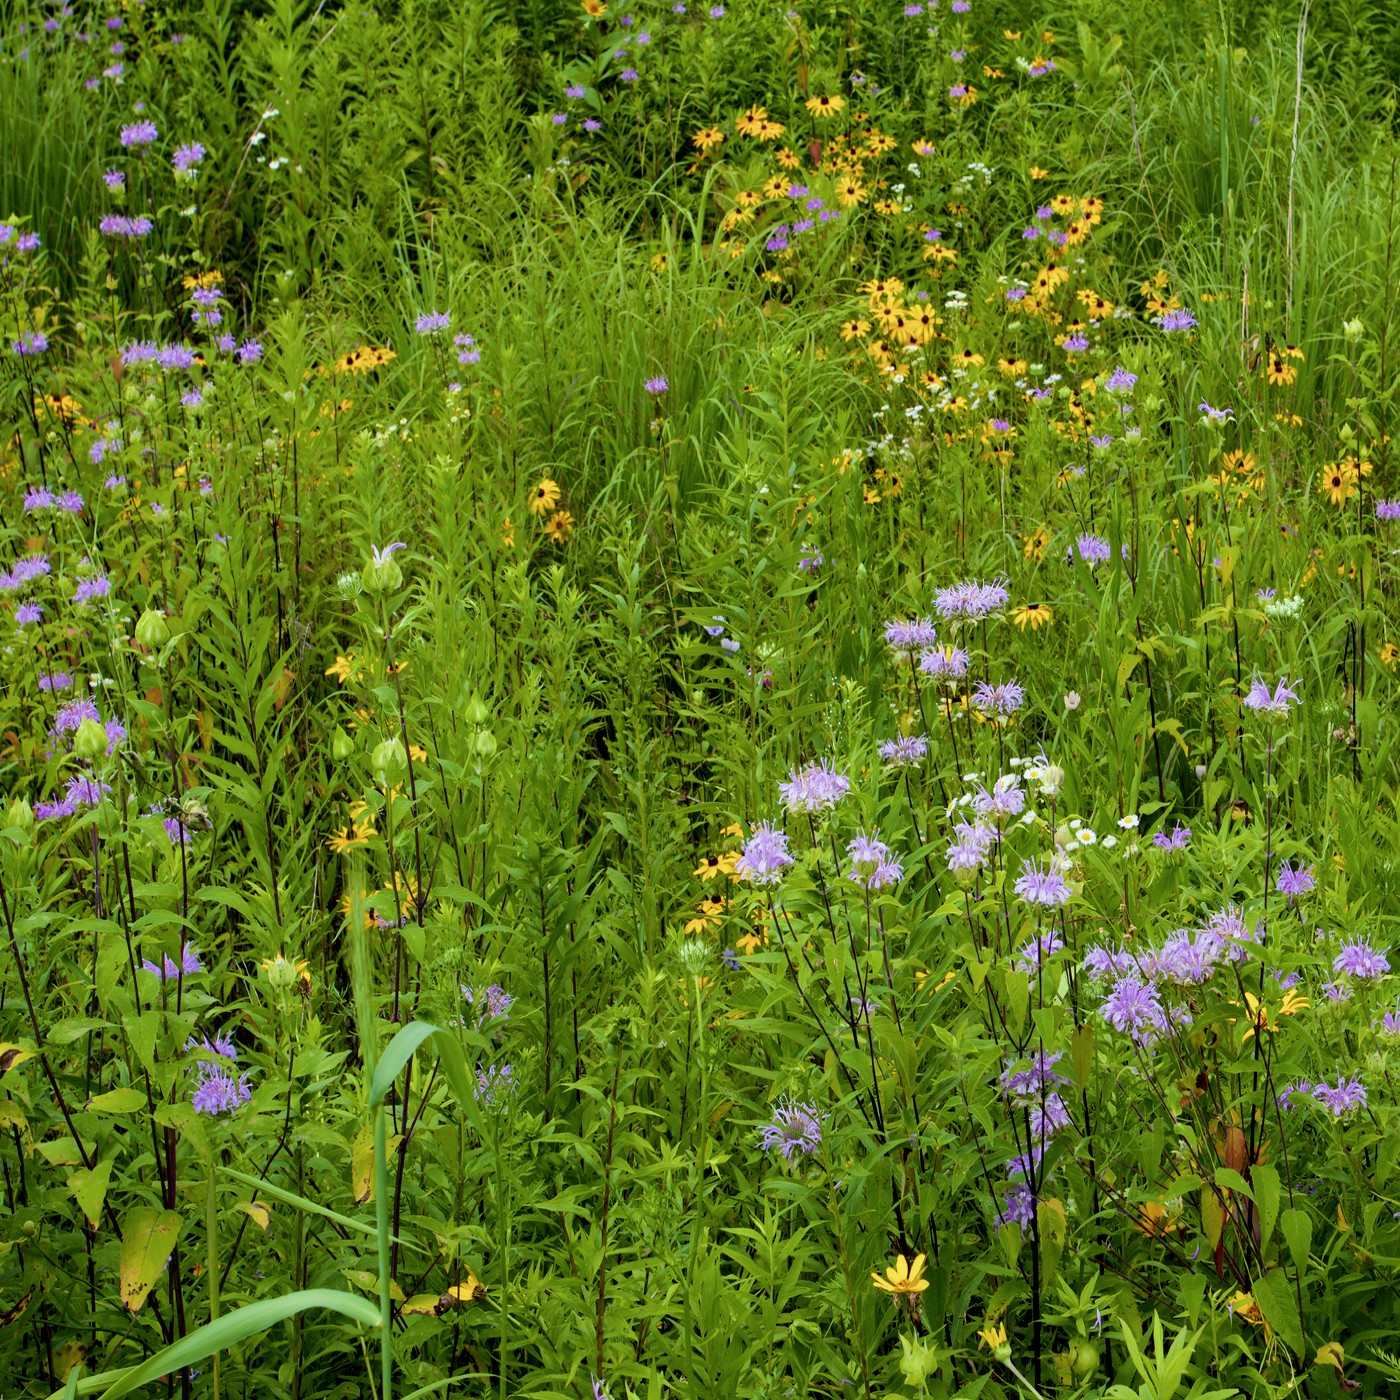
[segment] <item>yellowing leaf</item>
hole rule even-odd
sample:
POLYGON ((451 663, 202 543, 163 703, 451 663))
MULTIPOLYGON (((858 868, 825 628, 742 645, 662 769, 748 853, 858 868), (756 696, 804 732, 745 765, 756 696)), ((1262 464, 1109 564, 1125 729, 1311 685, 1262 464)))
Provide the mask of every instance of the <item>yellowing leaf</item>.
POLYGON ((255 1200, 247 1203, 239 1203, 238 1209, 242 1211, 261 1229, 265 1232, 269 1229, 270 1215, 270 1208, 263 1202, 255 1200))
MULTIPOLYGON (((352 1144, 352 1185, 355 1202, 361 1205, 369 1203, 373 1199, 374 1185, 374 1137, 372 1125, 363 1125, 352 1144)), ((400 1135, 391 1135, 388 1139, 386 1149, 386 1159, 391 1159, 402 1139, 400 1135)))
POLYGON ((123 1305, 130 1313, 138 1311, 165 1267, 178 1239, 182 1224, 180 1216, 174 1211, 160 1211, 150 1207, 139 1207, 128 1212, 122 1224, 122 1245, 120 1259, 120 1293, 123 1305))
POLYGON ((1343 1374, 1345 1356, 1343 1347, 1340 1342, 1328 1342, 1318 1349, 1313 1365, 1333 1367, 1340 1378, 1343 1374))
POLYGON ((147 1102, 145 1094, 135 1087, 128 1086, 115 1089, 95 1096, 87 1101, 85 1108, 91 1111, 115 1114, 129 1114, 145 1107, 147 1102))
POLYGON ((403 1314, 409 1316, 436 1316, 443 1308, 452 1304, 456 1300, 443 1295, 425 1293, 414 1295, 405 1301, 400 1309, 403 1314))
MULTIPOLYGON (((343 1276, 352 1283, 377 1297, 379 1292, 379 1280, 377 1275, 367 1270, 342 1270, 343 1276)), ((401 1303, 405 1301, 405 1295, 396 1281, 390 1280, 390 1296, 393 1301, 401 1303)))
POLYGON ((0 1075, 32 1058, 33 1052, 13 1043, 0 1043, 0 1075))

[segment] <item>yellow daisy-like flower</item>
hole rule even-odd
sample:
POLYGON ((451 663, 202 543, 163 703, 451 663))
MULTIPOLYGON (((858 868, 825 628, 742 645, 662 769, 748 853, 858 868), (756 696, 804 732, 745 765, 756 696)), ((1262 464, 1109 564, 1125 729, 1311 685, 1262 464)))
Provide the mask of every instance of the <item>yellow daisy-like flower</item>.
POLYGON ((223 284, 223 273, 217 269, 212 269, 194 276, 187 276, 182 279, 182 287, 187 290, 206 289, 223 284))
POLYGON ((1323 469, 1320 475, 1320 492, 1328 496, 1333 505, 1343 505, 1355 492, 1355 486, 1352 478, 1340 464, 1331 464, 1323 469))
POLYGON ((1043 627, 1051 625, 1053 621, 1053 610, 1046 604, 1037 602, 1023 605, 1013 610, 1011 614, 1012 621, 1024 631, 1029 625, 1030 630, 1036 631, 1043 627))
POLYGON ((786 128, 784 124, 770 119, 762 122, 756 134, 758 139, 763 142, 771 142, 784 134, 786 128))
POLYGON ((723 132, 714 126, 696 132, 692 139, 694 144, 703 154, 723 143, 725 138, 723 132))
POLYGON ((867 192, 864 186, 853 178, 849 178, 837 186, 837 196, 839 205, 844 208, 851 208, 859 205, 867 199, 867 192))
POLYGON ((325 841, 327 846, 334 854, 340 854, 367 844, 376 833, 372 820, 366 818, 354 821, 352 825, 337 831, 325 841))
POLYGON ((842 340, 849 341, 860 338, 869 333, 870 322, 853 318, 843 323, 839 333, 842 340))
POLYGON ((1378 656, 1379 662, 1392 671, 1396 671, 1400 663, 1400 649, 1394 642, 1388 642, 1381 647, 1378 656))
POLYGON ((796 169, 800 167, 801 162, 799 157, 787 147, 783 147, 775 154, 775 158, 780 165, 787 169, 796 169))
POLYGON ((767 109, 762 106, 755 104, 736 120, 736 129, 744 136, 757 137, 768 119, 767 109))
POLYGON ((1294 366, 1288 363, 1282 354, 1275 352, 1270 355, 1266 363, 1265 372, 1268 384, 1279 386, 1290 386, 1296 382, 1297 372, 1294 366))
POLYGON ((693 873, 703 881, 708 881, 721 875, 732 875, 736 869, 738 857, 737 853, 724 853, 719 855, 710 856, 703 859, 693 873))
POLYGON ((1030 179, 1038 181, 1047 178, 1049 173, 1046 169, 1042 168, 1037 165, 1034 165, 1029 168, 1028 173, 1030 179))
POLYGON ((912 149, 915 154, 921 156, 926 157, 934 155, 936 151, 936 147, 934 143, 926 139, 921 139, 912 143, 912 149))
POLYGON ((765 199, 770 200, 784 198, 791 187, 791 180, 781 175, 774 175, 765 185, 762 192, 765 199))
POLYGON ((532 493, 529 502, 529 510, 532 515, 542 515, 555 509, 560 498, 561 488, 557 482, 549 478, 542 478, 532 493))
POLYGON ((500 534, 501 543, 504 548, 513 548, 515 543, 515 530, 514 523, 510 516, 506 516, 502 522, 500 534))
POLYGON ((1103 200, 1095 196, 1085 196, 1080 199, 1079 208, 1082 215, 1092 224, 1098 224, 1101 220, 1104 208, 1103 200))
POLYGON ((838 94, 833 94, 810 98, 805 105, 808 111, 814 116, 820 119, 826 119, 839 113, 845 106, 845 98, 838 94))
POLYGON ((1003 31, 1004 38, 1009 41, 1014 41, 1021 38, 1022 31, 1014 31, 1008 28, 1003 31))
POLYGON ((1073 213, 1075 209, 1075 201, 1071 195, 1061 193, 1054 196, 1050 201, 1050 206, 1057 215, 1065 216, 1073 213))
POLYGON ((326 668, 324 674, 335 677, 340 684, 345 684, 351 680, 357 680, 361 673, 361 666, 353 652, 348 655, 338 655, 330 667, 326 668))
POLYGON ((567 509, 557 511, 551 517, 546 526, 546 533, 551 542, 562 545, 570 539, 574 529, 575 521, 571 513, 567 509))
POLYGON ((382 367, 397 357, 397 352, 388 347, 378 348, 362 345, 350 351, 334 363, 334 373, 365 374, 382 367))
POLYGON ((697 916, 686 923, 683 930, 686 934, 703 933, 712 925, 720 922, 727 907, 725 899, 720 895, 712 895, 705 898, 695 905, 697 916))
POLYGON ((603 0, 581 0, 581 7, 588 16, 598 18, 606 14, 608 6, 603 0))
POLYGON ((887 1267, 884 1276, 872 1271, 871 1277, 875 1287, 893 1295, 922 1294, 929 1286, 929 1281, 922 1276, 926 1258, 925 1254, 919 1253, 911 1265, 903 1254, 899 1255, 895 1264, 887 1267))
POLYGON ((1050 532, 1047 525, 1042 523, 1029 535, 1024 539, 1024 557, 1029 560, 1038 561, 1043 557, 1051 538, 1050 532))
POLYGON ((1003 1323, 990 1323, 985 1327, 977 1332, 980 1342, 988 1347, 995 1355, 1005 1349, 1006 1355, 1010 1355, 1007 1330, 1003 1323))

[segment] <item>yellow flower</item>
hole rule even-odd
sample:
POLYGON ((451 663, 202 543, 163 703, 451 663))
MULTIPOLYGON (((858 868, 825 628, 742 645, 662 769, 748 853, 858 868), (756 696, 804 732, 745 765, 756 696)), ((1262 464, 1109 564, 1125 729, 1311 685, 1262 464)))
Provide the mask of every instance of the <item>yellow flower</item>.
POLYGON ((187 276, 182 279, 182 285, 185 290, 206 289, 222 284, 224 278, 220 270, 212 269, 203 273, 193 276, 187 276))
POLYGON ((840 112, 845 106, 845 98, 838 94, 815 97, 808 100, 805 105, 807 109, 813 116, 823 119, 833 116, 840 112))
POLYGON ((397 352, 387 347, 379 348, 362 345, 350 351, 335 362, 333 369, 336 374, 347 373, 358 375, 380 368, 397 357, 397 352))
POLYGON ((358 680, 361 673, 360 665, 354 653, 347 655, 337 655, 335 662, 329 667, 325 669, 324 675, 335 677, 342 685, 351 680, 358 680))
POLYGON ((1267 382, 1272 385, 1289 386, 1295 383, 1297 374, 1295 367, 1287 362, 1280 353, 1274 353, 1269 356, 1265 371, 1267 382))
POLYGON ((581 7, 586 14, 594 18, 598 18, 607 13, 607 4, 602 0, 581 0, 581 7))
POLYGON ((839 334, 843 340, 848 341, 862 337, 870 332, 870 322, 862 320, 853 319, 842 323, 839 334))
POLYGON ((710 856, 703 859, 692 874, 706 882, 720 875, 732 875, 736 868, 738 857, 736 853, 725 853, 718 855, 710 856))
POLYGON ((562 545, 570 539, 574 528, 574 518, 568 510, 559 510, 552 515, 546 526, 546 534, 553 543, 562 545))
POLYGON ((1047 178, 1049 173, 1046 169, 1042 168, 1037 165, 1033 165, 1029 169, 1028 173, 1030 178, 1037 181, 1047 178))
MULTIPOLYGON (((770 119, 762 122, 756 135, 760 141, 767 142, 774 140, 783 135, 786 129, 784 124, 770 119)), ((798 163, 796 158, 792 156, 792 152, 787 152, 788 160, 781 163, 794 165, 798 163)))
POLYGON ((768 120, 767 109, 759 105, 753 105, 740 117, 736 121, 736 128, 740 134, 757 138, 768 120))
POLYGON ((1261 1310, 1251 1293, 1237 1291, 1230 1300, 1229 1307, 1235 1315, 1256 1326, 1264 1323, 1264 1318, 1261 1310))
POLYGON ((926 1256, 920 1252, 911 1265, 901 1252, 895 1264, 886 1268, 884 1276, 872 1271, 871 1277, 876 1288, 895 1295, 920 1294, 929 1287, 929 1281, 922 1277, 926 1256))
POLYGON ((515 543, 515 528, 511 517, 506 516, 501 524, 500 535, 502 546, 506 548, 513 548, 515 543))
POLYGON ((341 854, 347 851, 366 844, 376 831, 371 819, 355 820, 352 825, 337 831, 327 839, 326 845, 334 854, 341 854))
POLYGON ((1080 199, 1079 204, 1080 212, 1093 224, 1098 224, 1101 220, 1104 207, 1103 201, 1095 196, 1085 196, 1080 199))
POLYGON ((1379 654, 1379 661, 1389 669, 1395 671, 1400 663, 1400 649, 1394 642, 1388 642, 1381 647, 1379 654))
POLYGON ((1320 475, 1320 492, 1330 497, 1332 505, 1342 505, 1355 493, 1355 487, 1351 478, 1340 464, 1333 464, 1324 468, 1320 475))
POLYGON ((912 143, 912 150, 917 155, 926 157, 931 156, 936 153, 936 147, 933 142, 923 138, 912 143))
POLYGON ((1071 195, 1061 193, 1053 197, 1050 201, 1051 208, 1057 214, 1063 216, 1073 213, 1075 208, 1075 201, 1071 195))
POLYGON ((1013 41, 1018 40, 1021 36, 1022 31, 1014 31, 1008 28, 1004 30, 1004 38, 1009 41, 1013 41))
POLYGON ((721 895, 713 895, 703 899, 696 905, 697 917, 690 920, 684 925, 684 931, 687 935, 697 933, 704 933, 710 925, 719 923, 727 907, 726 902, 721 895))
POLYGON ((855 207, 866 200, 867 194, 865 187, 853 178, 848 178, 837 187, 837 196, 839 205, 844 208, 855 207))
POLYGON ((1020 606, 1012 611, 1011 616, 1014 623, 1024 631, 1028 625, 1032 631, 1037 631, 1042 627, 1051 625, 1053 621, 1053 610, 1046 604, 1037 602, 1020 606))
POLYGON ((986 1345, 998 1359, 1007 1359, 1010 1355, 1010 1351, 1006 1328, 1003 1323, 990 1323, 979 1331, 978 1335, 981 1343, 986 1345))
POLYGON ((713 127, 699 130, 692 138, 694 145, 703 153, 708 152, 712 147, 716 147, 724 141, 724 133, 717 128, 713 127))
POLYGON ((1041 523, 1024 541, 1024 557, 1030 560, 1039 561, 1043 557, 1051 538, 1050 532, 1047 525, 1041 523))
POLYGON ((532 515, 541 515, 554 510, 560 498, 561 490, 557 482, 547 477, 541 480, 532 493, 529 504, 529 510, 532 515))

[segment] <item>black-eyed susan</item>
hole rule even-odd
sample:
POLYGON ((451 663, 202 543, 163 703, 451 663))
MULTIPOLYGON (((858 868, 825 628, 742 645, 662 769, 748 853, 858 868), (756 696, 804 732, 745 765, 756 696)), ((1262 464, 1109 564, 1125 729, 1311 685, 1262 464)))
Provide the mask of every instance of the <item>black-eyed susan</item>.
POLYGON ((1265 365, 1265 374, 1268 384, 1278 386, 1291 386, 1296 382, 1297 374, 1296 368, 1280 352, 1273 352, 1267 358, 1265 365))
POLYGON ((703 881, 708 881, 722 875, 732 875, 736 869, 738 857, 736 853, 725 853, 706 857, 697 866, 693 873, 703 881))
POLYGON ((741 116, 736 121, 736 128, 740 134, 751 137, 757 137, 768 119, 767 109, 759 105, 753 105, 741 116))
POLYGON ((997 364, 998 371, 1006 378, 1016 378, 1025 374, 1028 368, 1027 362, 1022 359, 1014 359, 1000 358, 997 364))
POLYGON ((837 185, 837 197, 839 205, 844 208, 852 208, 857 206, 867 199, 867 190, 858 180, 849 177, 837 185))
POLYGON ((1320 492, 1328 497, 1333 505, 1343 505, 1355 492, 1354 480, 1343 468, 1340 464, 1333 463, 1325 467, 1320 474, 1319 483, 1320 492))
POLYGON ((911 148, 916 155, 923 157, 928 157, 934 155, 937 149, 934 143, 926 139, 921 139, 913 142, 911 148))
POLYGON ((341 854, 367 844, 372 837, 376 834, 372 819, 366 816, 353 820, 351 825, 336 831, 327 839, 326 846, 335 854, 341 854))
POLYGON ((722 144, 725 138, 723 133, 718 127, 709 127, 696 132, 692 138, 693 143, 702 154, 706 153, 722 144))
POLYGON ((529 510, 532 515, 542 515, 555 510, 561 495, 561 489, 558 483, 552 479, 547 477, 541 479, 532 492, 529 503, 529 510))
POLYGON ((599 18, 607 13, 607 5, 604 0, 581 0, 581 7, 585 14, 592 18, 599 18))
POLYGON ((1049 202, 1054 213, 1060 216, 1067 216, 1075 212, 1076 200, 1070 194, 1060 193, 1051 198, 1049 202))
POLYGON ((575 523, 574 518, 567 509, 555 511, 546 525, 546 534, 553 543, 561 545, 568 542, 572 535, 575 523))
POLYGON ((1032 632, 1053 624, 1053 610, 1046 603, 1034 602, 1022 605, 1012 610, 1010 615, 1013 622, 1023 631, 1028 627, 1032 632))
POLYGON ((1379 650, 1378 656, 1379 662, 1393 672, 1400 666, 1400 649, 1394 642, 1387 642, 1379 650))
POLYGON ((1042 523, 1023 540, 1023 554, 1026 559, 1037 562, 1042 559, 1050 542, 1051 536, 1050 530, 1046 524, 1042 523))
POLYGON ((805 104, 807 111, 820 120, 833 117, 843 110, 845 106, 845 98, 839 94, 830 94, 809 98, 805 104))
MULTIPOLYGON (((762 122, 756 134, 758 140, 765 142, 770 142, 782 136, 786 130, 785 125, 770 119, 762 122)), ((791 157, 791 152, 786 153, 791 157)))
POLYGON ((927 1256, 921 1253, 917 1255, 911 1264, 901 1252, 894 1264, 886 1268, 884 1275, 872 1271, 871 1277, 876 1288, 894 1295, 915 1295, 923 1293, 931 1285, 922 1275, 927 1256))
POLYGON ((500 537, 502 546, 508 549, 513 548, 515 543, 515 528, 513 520, 509 515, 503 519, 500 529, 500 537))
POLYGON ((378 348, 365 345, 353 349, 336 361, 333 367, 334 373, 364 374, 381 368, 397 357, 397 352, 387 347, 378 348))
POLYGON ((1008 28, 1003 30, 1003 37, 1009 41, 1015 41, 1021 39, 1022 31, 1016 30, 1014 31, 1008 28))
POLYGON ((953 364, 958 367, 969 368, 981 366, 985 363, 984 356, 968 347, 956 353, 953 358, 953 364))
POLYGON ((337 655, 333 664, 325 669, 324 674, 335 678, 342 685, 358 680, 362 673, 362 666, 353 652, 347 655, 337 655))
POLYGON ((784 198, 791 187, 791 180, 781 175, 774 175, 765 185, 762 192, 765 199, 771 200, 784 198))
POLYGON ((852 319, 843 323, 839 333, 842 340, 849 341, 863 337, 870 332, 870 322, 858 319, 852 319))
POLYGON ((1079 209, 1082 216, 1090 223, 1096 225, 1101 222, 1104 206, 1103 200, 1095 196, 1084 196, 1079 199, 1079 209))

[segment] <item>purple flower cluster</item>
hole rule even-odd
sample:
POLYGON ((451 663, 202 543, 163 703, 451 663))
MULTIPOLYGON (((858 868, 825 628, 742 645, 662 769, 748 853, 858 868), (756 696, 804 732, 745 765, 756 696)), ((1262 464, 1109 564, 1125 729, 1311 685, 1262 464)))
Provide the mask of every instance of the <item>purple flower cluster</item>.
POLYGON ((993 720, 1004 723, 1021 708, 1024 700, 1024 689, 1012 679, 994 686, 986 682, 980 682, 976 685, 971 700, 972 707, 993 720))
POLYGON ((781 800, 787 811, 811 815, 823 813, 835 807, 850 791, 849 779, 824 761, 816 761, 790 773, 788 782, 778 784, 781 800))
POLYGON ((848 845, 846 850, 852 866, 847 876, 871 893, 895 885, 903 879, 902 866, 898 859, 894 858, 889 847, 874 836, 861 832, 848 845))
POLYGON ((900 619, 892 620, 885 625, 884 638, 898 660, 911 660, 914 653, 934 646, 936 642, 936 631, 930 618, 907 621, 900 619))
POLYGON ((918 766, 928 754, 928 739, 921 735, 910 735, 889 740, 879 744, 879 753, 882 760, 887 766, 893 769, 905 768, 918 766))
POLYGON ((984 583, 970 578, 936 592, 935 607, 940 617, 950 621, 978 621, 1001 611, 1009 600, 1009 593, 1005 586, 996 582, 984 583))
POLYGON ((233 1113, 251 1099, 249 1075, 235 1075, 234 1070, 238 1057, 236 1049, 230 1038, 217 1036, 211 1041, 207 1038, 189 1042, 186 1048, 196 1054, 191 1102, 197 1113, 213 1116, 233 1113))
POLYGON ((756 827, 747 840, 736 863, 735 872, 742 881, 761 886, 772 886, 780 883, 786 869, 792 866, 794 860, 788 850, 786 834, 768 823, 761 823, 756 827))
POLYGON ((1051 865, 1043 866, 1031 859, 1023 865, 1022 872, 1015 882, 1014 889, 1019 898, 1028 904, 1054 909, 1065 905, 1072 896, 1072 889, 1062 874, 1051 865))
POLYGON ((776 1103, 772 1119, 760 1129, 759 1139, 762 1151, 778 1151, 789 1162, 796 1156, 812 1157, 819 1149, 822 1137, 822 1118, 814 1105, 799 1102, 785 1095, 776 1103))
POLYGON ((150 959, 143 959, 142 964, 143 969, 161 980, 176 980, 182 977, 195 975, 204 972, 204 966, 196 950, 185 944, 181 947, 181 955, 178 963, 167 954, 162 954, 162 962, 158 964, 150 959))

